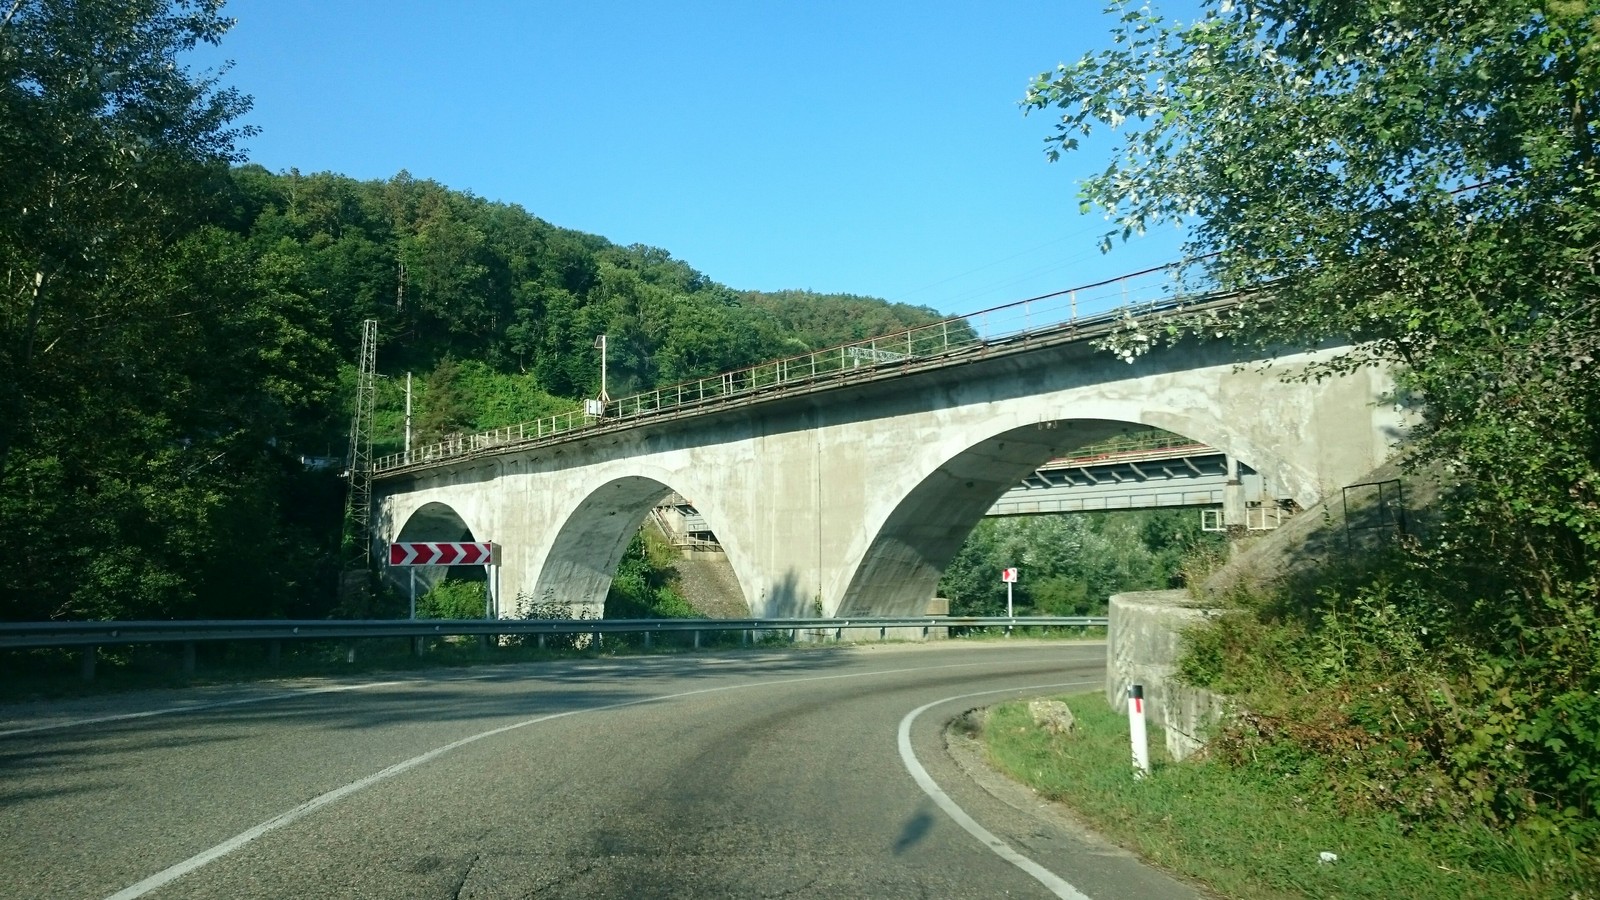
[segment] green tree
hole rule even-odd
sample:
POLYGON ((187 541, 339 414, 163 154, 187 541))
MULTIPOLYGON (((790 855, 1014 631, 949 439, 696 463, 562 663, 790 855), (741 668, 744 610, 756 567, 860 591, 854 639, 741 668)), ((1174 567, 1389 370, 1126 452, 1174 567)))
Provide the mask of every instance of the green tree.
POLYGON ((1148 510, 1087 514, 1065 514, 981 519, 941 578, 940 592, 952 600, 952 613, 967 615, 998 615, 1004 613, 1006 589, 1000 578, 1002 568, 1019 567, 1021 576, 1014 589, 1014 600, 1019 609, 1054 615, 1104 614, 1109 596, 1117 592, 1163 588, 1175 583, 1186 552, 1202 544, 1220 541, 1220 536, 1201 534, 1194 510, 1148 510))
POLYGON ((466 396, 461 383, 461 368, 451 356, 445 356, 437 365, 426 381, 426 388, 422 393, 419 413, 415 417, 415 445, 435 443, 453 435, 471 431, 473 426, 471 400, 466 396))
POLYGON ((1125 136, 1124 148, 1104 173, 1083 183, 1084 202, 1108 209, 1124 237, 1164 221, 1186 221, 1203 278, 1224 289, 1272 288, 1227 323, 1204 323, 1212 329, 1301 345, 1328 337, 1354 342, 1331 370, 1380 360, 1400 364, 1406 385, 1425 400, 1421 445, 1432 457, 1456 462, 1488 525, 1505 524, 1497 557, 1530 611, 1558 583, 1596 585, 1600 540, 1600 378, 1596 377, 1600 347, 1600 183, 1596 180, 1595 131, 1600 125, 1600 16, 1589 3, 1458 0, 1403 9, 1389 3, 1220 2, 1193 25, 1179 26, 1119 1, 1115 48, 1041 76, 1026 98, 1031 109, 1065 108, 1049 153, 1074 149, 1078 137, 1102 124, 1125 136))
POLYGON ((126 330, 161 313, 181 315, 189 298, 172 298, 170 309, 152 311, 147 305, 163 301, 114 281, 120 262, 165 242, 194 221, 209 171, 237 157, 233 142, 245 132, 228 124, 248 108, 248 98, 218 85, 215 76, 196 76, 179 63, 180 54, 201 42, 216 44, 232 22, 219 14, 220 0, 13 0, 0 15, 0 181, 0 341, 0 473, 12 465, 11 452, 93 373, 109 384, 116 372, 85 373, 81 368, 96 346, 125 340, 126 330))
POLYGON ((1053 159, 1099 127, 1123 139, 1107 169, 1082 184, 1084 205, 1103 207, 1117 224, 1105 244, 1168 221, 1187 223, 1198 284, 1255 292, 1243 309, 1223 320, 1176 316, 1163 333, 1203 332, 1297 346, 1334 338, 1352 346, 1326 369, 1337 372, 1375 361, 1395 364, 1403 388, 1421 400, 1422 423, 1413 436, 1416 459, 1438 463, 1452 489, 1440 538, 1413 556, 1401 590, 1388 581, 1361 589, 1360 597, 1382 597, 1453 680, 1454 712, 1422 741, 1447 769, 1444 784, 1472 785, 1466 802, 1497 816, 1546 823, 1593 820, 1600 780, 1600 577, 1600 193, 1595 142, 1600 123, 1600 8, 1572 0, 1456 0, 1423 5, 1357 0, 1219 0, 1191 25, 1173 24, 1130 2, 1112 3, 1114 47, 1038 77, 1024 101, 1031 110, 1063 110, 1048 151, 1053 159), (1501 725, 1497 696, 1530 713, 1516 727, 1501 725))
POLYGON ((0 551, 12 564, 3 616, 22 618, 266 614, 282 611, 285 585, 304 584, 320 550, 287 526, 284 498, 296 497, 317 508, 282 442, 321 418, 328 385, 325 325, 287 266, 253 258, 235 236, 208 224, 226 222, 227 163, 237 158, 232 120, 249 106, 245 97, 181 66, 181 54, 201 42, 216 43, 231 24, 216 2, 14 0, 0 8, 0 290, 0 551))

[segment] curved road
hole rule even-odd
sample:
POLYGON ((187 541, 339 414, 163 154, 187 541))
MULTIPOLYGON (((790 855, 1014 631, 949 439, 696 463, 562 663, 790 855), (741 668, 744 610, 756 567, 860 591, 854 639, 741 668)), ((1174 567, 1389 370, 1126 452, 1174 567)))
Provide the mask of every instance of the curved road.
POLYGON ((562 662, 407 675, 397 680, 326 681, 149 694, 0 711, 0 897, 264 897, 500 898, 505 897, 1196 897, 1194 891, 1083 835, 1015 787, 985 773, 960 746, 947 747, 942 726, 963 710, 1014 696, 1100 688, 1104 675, 1103 644, 1019 643, 901 646, 562 662))

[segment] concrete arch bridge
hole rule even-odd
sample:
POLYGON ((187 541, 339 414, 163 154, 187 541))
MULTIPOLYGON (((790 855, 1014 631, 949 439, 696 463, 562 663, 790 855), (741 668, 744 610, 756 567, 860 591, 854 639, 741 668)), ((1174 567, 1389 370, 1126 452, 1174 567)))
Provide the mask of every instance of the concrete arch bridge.
MULTIPOLYGON (((1269 363, 1250 350, 1224 341, 1183 341, 1126 361, 1094 345, 1117 325, 1108 317, 921 353, 886 351, 878 341, 864 353, 829 352, 856 363, 820 377, 791 377, 797 361, 772 362, 774 380, 705 404, 663 404, 652 412, 559 432, 475 437, 456 451, 381 462, 375 476, 374 538, 379 541, 492 540, 503 546, 498 582, 499 614, 516 617, 543 603, 597 616, 626 546, 652 508, 673 493, 689 498, 720 541, 753 617, 911 615, 923 613, 944 569, 979 519, 1044 463, 1128 431, 1157 428, 1218 449, 1256 472, 1267 496, 1308 506, 1384 462, 1399 439, 1406 415, 1393 401, 1389 373, 1375 367, 1321 380, 1287 379, 1340 348, 1282 352, 1269 363)), ((1242 525, 1242 503, 1224 504, 1231 523, 1242 525)))

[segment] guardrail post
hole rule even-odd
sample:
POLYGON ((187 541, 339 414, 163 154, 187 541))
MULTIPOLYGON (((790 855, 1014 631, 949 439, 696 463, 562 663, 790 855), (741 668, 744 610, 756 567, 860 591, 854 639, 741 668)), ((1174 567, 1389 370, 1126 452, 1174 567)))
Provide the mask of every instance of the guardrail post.
POLYGON ((700 630, 695 630, 692 632, 693 636, 693 648, 699 650, 701 645, 701 634, 700 630))
POLYGON ((880 641, 886 640, 886 626, 880 626, 880 641))
POLYGON ((750 642, 750 632, 747 628, 741 631, 741 647, 748 646, 750 642))
POLYGON ((356 646, 354 641, 352 641, 347 645, 346 660, 346 664, 353 664, 356 660, 356 646))
POLYGON ((80 658, 80 674, 83 682, 92 682, 94 678, 97 659, 98 647, 90 645, 83 648, 80 658))
POLYGON ((415 636, 412 640, 412 655, 416 658, 422 658, 425 652, 425 648, 424 644, 425 638, 421 636, 415 636))
POLYGON ((196 649, 194 641, 188 641, 183 643, 182 664, 182 672, 185 677, 191 677, 195 674, 196 666, 196 649))
POLYGON ((537 648, 543 651, 546 647, 546 635, 542 632, 537 635, 537 648))
POLYGON ((646 650, 652 649, 652 633, 648 630, 643 632, 643 645, 646 650))
POLYGON ((268 663, 270 667, 277 668, 281 662, 282 641, 274 640, 269 643, 268 654, 268 663))

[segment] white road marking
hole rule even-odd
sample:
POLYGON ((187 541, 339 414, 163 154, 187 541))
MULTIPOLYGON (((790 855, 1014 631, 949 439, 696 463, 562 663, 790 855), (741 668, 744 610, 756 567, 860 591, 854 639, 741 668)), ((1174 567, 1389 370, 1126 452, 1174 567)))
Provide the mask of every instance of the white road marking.
POLYGON ((321 694, 343 692, 390 686, 406 683, 401 681, 385 681, 294 690, 282 693, 261 695, 222 701, 175 706, 151 710, 61 721, 0 731, 0 738, 24 734, 118 721, 146 718, 180 713, 282 700, 321 694))
POLYGON ((910 743, 910 729, 916 718, 929 709, 944 703, 993 694, 1097 685, 1102 682, 1070 682, 977 692, 949 697, 926 704, 908 713, 899 723, 898 744, 903 763, 921 789, 952 819, 994 853, 1036 879, 1056 896, 1065 900, 1091 900, 1087 896, 1059 876, 1018 852, 979 824, 940 788, 917 759, 910 743))
MULTIPOLYGON (((321 808, 469 744, 529 726, 584 713, 602 711, 713 693, 806 682, 880 676, 934 670, 988 666, 989 662, 906 668, 822 676, 810 676, 707 688, 612 703, 540 716, 468 736, 398 763, 364 778, 323 794, 257 825, 227 840, 109 896, 106 900, 133 900, 174 881, 236 850, 263 835, 288 825, 321 808)), ((1046 660, 1018 660, 1058 663, 1064 662, 1059 657, 1046 660)), ((1060 896, 1088 900, 1077 893, 1060 896)))

